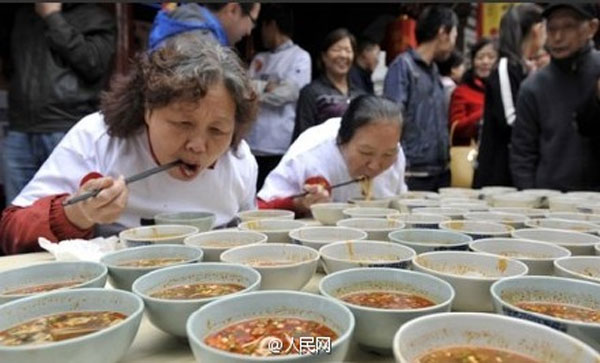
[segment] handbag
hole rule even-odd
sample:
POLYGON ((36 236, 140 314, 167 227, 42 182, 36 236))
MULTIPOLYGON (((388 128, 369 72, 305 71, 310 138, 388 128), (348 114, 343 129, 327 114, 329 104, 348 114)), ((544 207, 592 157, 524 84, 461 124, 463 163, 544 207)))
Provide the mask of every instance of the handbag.
POLYGON ((451 181, 451 186, 456 187, 471 188, 472 186, 474 171, 474 165, 477 159, 478 149, 477 145, 474 139, 471 139, 471 144, 468 146, 453 146, 453 137, 457 124, 458 123, 452 123, 449 136, 450 138, 450 159, 451 181))

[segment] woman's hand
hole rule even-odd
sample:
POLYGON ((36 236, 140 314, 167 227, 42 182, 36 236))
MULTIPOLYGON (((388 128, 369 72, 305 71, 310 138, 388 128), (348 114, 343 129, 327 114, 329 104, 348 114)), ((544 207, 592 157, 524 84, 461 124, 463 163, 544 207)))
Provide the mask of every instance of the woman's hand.
POLYGON ((309 193, 306 196, 297 198, 294 199, 294 204, 296 207, 304 212, 310 211, 310 206, 313 204, 331 202, 331 197, 329 192, 322 184, 304 184, 304 190, 309 193))
POLYGON ((104 177, 90 180, 84 184, 74 196, 97 189, 101 189, 100 193, 95 197, 70 205, 64 207, 67 218, 71 223, 81 229, 88 229, 97 224, 105 224, 115 222, 126 207, 128 199, 128 192, 123 175, 116 180, 110 177, 104 177))

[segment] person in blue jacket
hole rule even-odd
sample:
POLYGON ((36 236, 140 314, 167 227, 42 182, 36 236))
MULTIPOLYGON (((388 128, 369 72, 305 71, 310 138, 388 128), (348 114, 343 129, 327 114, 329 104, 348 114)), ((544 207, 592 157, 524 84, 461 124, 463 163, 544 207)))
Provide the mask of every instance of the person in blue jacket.
POLYGON ((159 11, 154 21, 149 37, 149 50, 155 50, 166 38, 185 32, 194 32, 202 36, 211 36, 223 46, 233 46, 245 36, 250 35, 256 24, 260 9, 260 3, 230 3, 209 3, 204 6, 194 3, 183 4, 170 11, 164 10, 159 11))

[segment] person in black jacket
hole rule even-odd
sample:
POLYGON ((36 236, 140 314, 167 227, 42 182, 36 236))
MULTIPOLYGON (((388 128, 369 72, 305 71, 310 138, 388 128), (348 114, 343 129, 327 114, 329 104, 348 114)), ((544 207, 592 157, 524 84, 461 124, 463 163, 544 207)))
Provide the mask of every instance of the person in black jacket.
POLYGON ((363 90, 366 94, 375 95, 374 84, 372 80, 372 75, 377 65, 380 52, 380 47, 378 43, 368 37, 364 37, 358 41, 357 52, 354 63, 349 73, 350 83, 363 90))
POLYGON ((529 71, 533 68, 528 60, 535 56, 542 47, 545 37, 542 13, 542 8, 535 4, 522 4, 510 8, 501 19, 499 45, 499 63, 488 78, 485 88, 485 99, 483 121, 481 132, 477 166, 474 173, 473 188, 480 188, 486 186, 513 186, 509 168, 509 146, 511 138, 512 128, 515 118, 515 106, 521 83, 526 78, 529 71))
POLYGON ((106 83, 111 67, 111 61, 115 51, 116 29, 113 17, 97 5, 85 4, 38 3, 24 6, 17 11, 11 37, 10 52, 13 72, 10 76, 9 101, 9 129, 4 141, 3 161, 4 173, 4 186, 7 205, 30 180, 71 126, 84 116, 97 110, 100 92, 106 83))
POLYGON ((551 56, 551 63, 523 83, 517 103, 517 115, 512 136, 511 169, 515 185, 519 188, 550 188, 564 191, 575 190, 600 190, 600 169, 597 165, 597 161, 600 156, 600 147, 596 139, 580 134, 577 123, 578 114, 587 101, 589 95, 597 91, 597 81, 600 76, 600 53, 592 48, 592 40, 598 29, 599 23, 594 4, 552 4, 545 9, 544 15, 547 19, 547 48, 551 56))

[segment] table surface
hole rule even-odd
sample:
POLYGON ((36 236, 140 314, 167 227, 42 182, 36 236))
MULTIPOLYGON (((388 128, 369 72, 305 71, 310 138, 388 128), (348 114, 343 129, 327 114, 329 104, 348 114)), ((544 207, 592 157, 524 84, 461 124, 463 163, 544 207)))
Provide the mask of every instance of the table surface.
MULTIPOLYGON (((180 363, 194 362, 194 358, 187 341, 167 334, 152 325, 145 315, 142 320, 140 328, 134 341, 127 353, 121 362, 134 363, 161 363, 165 362, 180 363)), ((21 267, 32 264, 54 260, 53 256, 48 253, 42 252, 10 256, 0 257, 0 271, 13 268, 21 267)), ((389 363, 394 362, 393 356, 383 356, 361 350, 354 341, 344 362, 380 362, 389 363)), ((323 275, 317 272, 303 290, 304 292, 318 293, 318 284, 323 275)), ((110 289, 110 284, 106 284, 110 289)))

